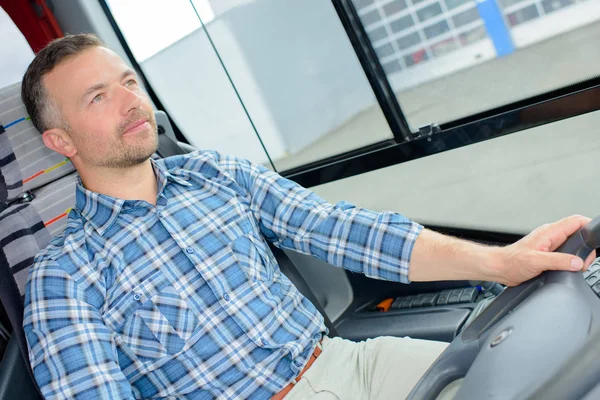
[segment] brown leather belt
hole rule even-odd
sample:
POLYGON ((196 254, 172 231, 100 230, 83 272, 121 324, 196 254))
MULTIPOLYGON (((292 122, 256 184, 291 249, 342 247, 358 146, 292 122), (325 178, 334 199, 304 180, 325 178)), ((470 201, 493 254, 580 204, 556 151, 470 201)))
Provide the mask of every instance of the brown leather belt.
POLYGON ((304 368, 296 378, 279 392, 274 395, 270 400, 282 400, 292 389, 296 383, 300 380, 303 375, 312 365, 317 358, 321 355, 322 351, 322 347, 321 342, 318 342, 316 347, 313 353, 310 357, 309 360, 304 368))

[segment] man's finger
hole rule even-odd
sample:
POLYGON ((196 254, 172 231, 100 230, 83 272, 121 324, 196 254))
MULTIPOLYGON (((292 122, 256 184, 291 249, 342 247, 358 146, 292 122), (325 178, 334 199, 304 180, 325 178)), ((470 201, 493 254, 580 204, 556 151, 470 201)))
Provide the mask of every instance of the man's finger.
POLYGON ((540 271, 547 270, 581 271, 584 265, 584 261, 580 257, 568 254, 560 253, 539 253, 538 256, 540 271))
POLYGON ((586 224, 592 220, 590 218, 579 215, 572 215, 572 216, 564 218, 554 223, 547 225, 539 234, 547 237, 546 238, 550 240, 550 246, 549 251, 553 251, 555 250, 566 241, 566 239, 586 224))
POLYGON ((596 258, 596 250, 593 250, 588 256, 585 261, 583 270, 586 271, 596 258))

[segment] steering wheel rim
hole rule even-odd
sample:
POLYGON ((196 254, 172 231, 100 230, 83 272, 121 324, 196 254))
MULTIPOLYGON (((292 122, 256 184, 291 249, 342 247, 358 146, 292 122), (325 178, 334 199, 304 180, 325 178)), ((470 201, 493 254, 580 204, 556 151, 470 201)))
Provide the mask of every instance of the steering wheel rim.
MULTIPOLYGON (((474 399, 487 398, 510 399, 539 398, 537 394, 550 384, 562 366, 582 352, 582 346, 596 336, 600 338, 600 307, 594 307, 600 300, 590 288, 580 272, 546 271, 539 276, 518 286, 508 288, 500 295, 466 328, 450 344, 423 376, 411 392, 408 400, 435 400, 445 387, 456 379, 465 378, 454 399, 474 399), (549 341, 558 343, 544 354, 538 347, 549 341), (541 343, 531 342, 537 337, 541 343), (568 337, 562 338, 566 332, 568 337)), ((555 251, 576 255, 585 260, 590 253, 600 246, 600 215, 573 234, 555 251)), ((569 394, 573 395, 578 391, 585 395, 598 380, 590 379, 587 385, 581 385, 569 394)), ((545 398, 558 398, 558 390, 547 394, 545 398)))

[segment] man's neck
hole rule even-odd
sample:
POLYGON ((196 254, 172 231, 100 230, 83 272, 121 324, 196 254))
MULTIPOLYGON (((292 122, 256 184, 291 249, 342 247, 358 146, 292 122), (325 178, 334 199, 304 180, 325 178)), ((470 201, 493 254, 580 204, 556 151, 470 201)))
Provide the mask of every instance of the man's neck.
POLYGON ((157 188, 157 180, 150 159, 142 163, 131 167, 119 169, 117 168, 105 168, 90 170, 78 171, 84 186, 88 190, 124 200, 144 200, 151 204, 156 205, 157 188))

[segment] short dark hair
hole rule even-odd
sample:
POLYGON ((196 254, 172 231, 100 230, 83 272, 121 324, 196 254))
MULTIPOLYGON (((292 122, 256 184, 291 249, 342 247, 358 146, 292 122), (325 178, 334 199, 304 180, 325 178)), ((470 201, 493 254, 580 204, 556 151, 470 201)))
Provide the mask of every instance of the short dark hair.
POLYGON ((56 39, 51 42, 35 56, 24 75, 21 87, 21 96, 33 125, 41 132, 61 125, 68 126, 60 115, 60 110, 56 100, 49 96, 42 82, 44 76, 49 73, 57 66, 63 62, 81 53, 88 48, 97 46, 106 47, 96 36, 89 34, 75 34, 56 39))

